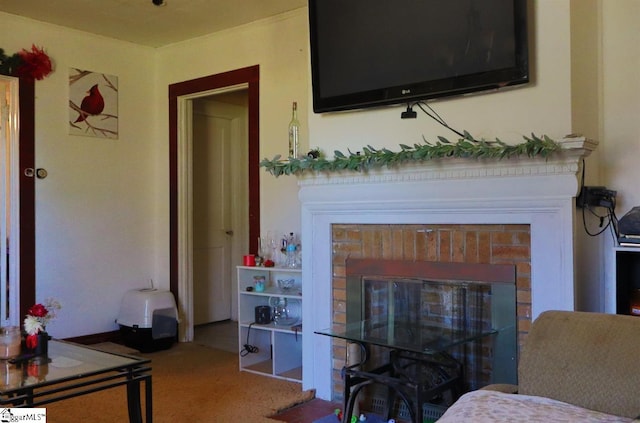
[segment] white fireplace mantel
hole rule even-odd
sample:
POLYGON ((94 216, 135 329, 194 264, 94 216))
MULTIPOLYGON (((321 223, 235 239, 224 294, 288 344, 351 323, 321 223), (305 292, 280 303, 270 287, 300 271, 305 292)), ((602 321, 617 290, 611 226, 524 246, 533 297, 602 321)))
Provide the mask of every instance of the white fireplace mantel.
POLYGON ((299 196, 302 206, 302 218, 304 325, 303 348, 303 389, 315 388, 318 398, 331 399, 331 344, 328 337, 314 334, 316 330, 328 328, 332 325, 331 270, 331 225, 339 224, 529 224, 531 229, 531 246, 532 320, 543 311, 551 309, 575 310, 577 297, 574 279, 574 259, 575 199, 578 189, 578 175, 582 167, 582 160, 594 150, 598 143, 581 137, 567 137, 561 141, 562 150, 548 158, 472 159, 441 159, 389 169, 377 169, 366 172, 324 173, 305 174, 299 178, 299 196))

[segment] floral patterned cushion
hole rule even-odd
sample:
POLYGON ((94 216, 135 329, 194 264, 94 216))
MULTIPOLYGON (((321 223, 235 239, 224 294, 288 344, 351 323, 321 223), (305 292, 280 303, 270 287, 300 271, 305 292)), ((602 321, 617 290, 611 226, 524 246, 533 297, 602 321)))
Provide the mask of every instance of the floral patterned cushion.
POLYGON ((466 422, 481 423, 543 422, 584 423, 623 423, 633 422, 633 419, 598 412, 548 398, 517 394, 510 394, 488 390, 477 390, 464 395, 454 403, 437 422, 442 423, 462 423, 466 422))

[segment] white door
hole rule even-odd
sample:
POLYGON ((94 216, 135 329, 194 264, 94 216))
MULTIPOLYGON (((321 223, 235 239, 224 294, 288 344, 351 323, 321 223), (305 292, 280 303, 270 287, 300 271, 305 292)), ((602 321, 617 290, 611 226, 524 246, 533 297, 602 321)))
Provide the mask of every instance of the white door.
POLYGON ((237 165, 247 160, 237 160, 247 140, 242 138, 246 131, 246 108, 215 101, 209 98, 193 101, 193 173, 192 177, 193 195, 193 309, 195 325, 224 320, 231 318, 232 288, 235 278, 234 263, 236 237, 242 236, 242 230, 237 229, 243 224, 236 219, 237 186, 238 180, 247 180, 240 174, 246 166, 237 165))

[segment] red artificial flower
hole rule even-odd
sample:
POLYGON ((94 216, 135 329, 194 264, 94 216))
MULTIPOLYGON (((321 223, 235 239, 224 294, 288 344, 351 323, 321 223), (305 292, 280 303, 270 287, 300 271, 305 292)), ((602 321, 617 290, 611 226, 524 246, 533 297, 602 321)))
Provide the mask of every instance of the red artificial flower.
POLYGON ((15 76, 24 78, 41 80, 52 72, 52 67, 51 60, 41 47, 40 49, 33 45, 31 51, 24 49, 17 53, 23 61, 15 70, 15 76))
POLYGON ((36 317, 45 317, 48 313, 48 312, 47 308, 43 305, 38 303, 38 304, 33 305, 28 311, 28 315, 30 315, 36 317))

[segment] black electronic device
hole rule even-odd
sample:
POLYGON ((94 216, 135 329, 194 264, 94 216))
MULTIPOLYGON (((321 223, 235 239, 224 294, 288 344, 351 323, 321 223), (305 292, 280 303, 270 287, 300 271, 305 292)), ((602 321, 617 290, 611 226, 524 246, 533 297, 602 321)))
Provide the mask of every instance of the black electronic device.
POLYGON ((426 99, 456 95, 526 83, 529 78, 527 30, 527 0, 522 0, 309 0, 309 12, 313 105, 315 113, 413 102, 426 99))
POLYGON ((271 323, 272 318, 271 317, 271 307, 269 306, 263 305, 261 306, 256 306, 255 309, 255 323, 258 324, 267 324, 271 323))
POLYGON ((618 228, 620 235, 620 242, 629 242, 635 244, 640 244, 640 206, 634 207, 621 218, 618 223, 618 228))
POLYGON ((615 200, 617 192, 613 190, 610 190, 603 186, 584 186, 576 200, 577 207, 596 207, 615 208, 615 200))

